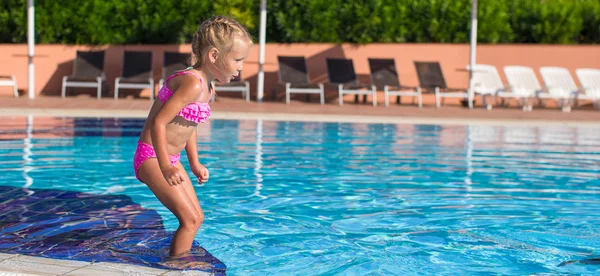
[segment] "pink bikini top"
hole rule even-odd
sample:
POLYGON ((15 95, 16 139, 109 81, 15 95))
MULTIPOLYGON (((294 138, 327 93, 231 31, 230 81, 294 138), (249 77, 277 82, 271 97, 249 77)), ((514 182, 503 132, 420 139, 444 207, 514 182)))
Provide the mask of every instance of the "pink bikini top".
MULTIPOLYGON (((197 123, 204 123, 210 115, 210 107, 208 103, 196 102, 192 102, 179 111, 177 115, 181 117, 186 120, 197 123)), ((170 90, 167 86, 168 81, 174 77, 185 74, 191 74, 197 77, 200 81, 202 83, 201 77, 194 73, 186 70, 178 72, 170 76, 166 79, 164 84, 158 93, 157 97, 164 103, 173 95, 173 91, 170 90)), ((210 83, 209 85, 209 91, 210 89, 210 83)), ((212 97, 212 90, 211 95, 212 97)))

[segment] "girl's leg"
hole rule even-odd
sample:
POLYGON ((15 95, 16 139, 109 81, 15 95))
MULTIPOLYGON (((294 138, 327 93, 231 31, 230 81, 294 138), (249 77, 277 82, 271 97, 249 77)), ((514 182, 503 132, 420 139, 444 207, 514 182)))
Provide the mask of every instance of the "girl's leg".
MULTIPOLYGON (((186 171, 186 174, 184 178, 186 180, 180 185, 183 185, 189 197, 195 205, 196 209, 200 215, 204 218, 203 212, 199 203, 197 195, 193 186, 193 184, 189 176, 186 171)), ((177 162, 176 166, 180 167, 181 169, 185 171, 185 169, 181 163, 182 162, 177 162)))
POLYGON ((189 197, 184 184, 170 186, 164 178, 161 172, 156 158, 149 158, 138 168, 138 175, 141 181, 149 187, 163 205, 169 209, 179 220, 179 226, 172 239, 169 253, 171 256, 180 255, 189 251, 196 233, 204 219, 203 214, 199 212, 193 200, 189 197))

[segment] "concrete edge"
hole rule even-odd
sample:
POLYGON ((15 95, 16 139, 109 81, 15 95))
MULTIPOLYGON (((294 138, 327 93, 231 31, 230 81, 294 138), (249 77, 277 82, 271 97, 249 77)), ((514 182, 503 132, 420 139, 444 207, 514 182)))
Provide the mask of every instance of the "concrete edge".
MULTIPOLYGON (((508 126, 512 125, 527 126, 600 126, 600 122, 588 121, 578 121, 564 120, 560 121, 542 120, 514 119, 484 119, 472 118, 468 119, 447 117, 443 118, 429 117, 402 117, 367 115, 312 114, 268 113, 242 112, 213 112, 210 118, 217 119, 247 120, 282 121, 313 122, 363 123, 409 124, 460 125, 495 125, 508 126)), ((4 108, 0 110, 0 116, 26 116, 28 115, 50 117, 94 117, 117 118, 145 118, 149 112, 144 110, 134 110, 116 109, 112 110, 92 109, 66 109, 44 108, 4 108)))
POLYGON ((121 273, 125 275, 192 275, 205 276, 214 274, 200 271, 188 271, 161 269, 121 263, 97 262, 87 262, 47 258, 41 257, 36 257, 18 254, 12 254, 2 253, 6 256, 0 262, 10 262, 11 268, 7 269, 0 267, 0 275, 13 276, 69 275, 74 273, 78 275, 85 275, 86 272, 92 271, 96 273, 104 272, 108 274, 121 273), (61 267, 60 271, 56 270, 56 267, 61 267), (23 262, 23 267, 18 266, 23 262), (44 268, 42 271, 38 268, 44 268))

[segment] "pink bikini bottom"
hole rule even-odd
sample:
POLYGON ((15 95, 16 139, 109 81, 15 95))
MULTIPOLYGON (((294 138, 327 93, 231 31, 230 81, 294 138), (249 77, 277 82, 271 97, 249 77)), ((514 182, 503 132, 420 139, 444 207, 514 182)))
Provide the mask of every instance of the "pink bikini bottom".
MULTIPOLYGON (((141 181, 138 175, 138 170, 141 165, 145 161, 150 158, 156 158, 156 154, 154 149, 152 145, 145 143, 139 140, 133 160, 134 164, 134 168, 135 174, 137 179, 141 181)), ((174 156, 170 154, 170 159, 173 166, 180 160, 180 154, 174 156)))

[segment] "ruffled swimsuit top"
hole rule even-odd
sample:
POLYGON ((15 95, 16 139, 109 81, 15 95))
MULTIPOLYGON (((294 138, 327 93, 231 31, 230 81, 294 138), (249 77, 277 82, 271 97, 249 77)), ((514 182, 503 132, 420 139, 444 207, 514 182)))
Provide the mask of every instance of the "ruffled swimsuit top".
MULTIPOLYGON (((198 102, 192 102, 179 111, 177 115, 186 120, 197 123, 203 123, 207 120, 210 115, 210 107, 208 103, 198 102)), ((202 83, 201 77, 194 73, 190 71, 184 70, 176 73, 170 76, 166 79, 164 84, 159 91, 157 97, 164 103, 172 96, 174 92, 170 90, 167 86, 169 80, 176 76, 187 74, 191 74, 197 77, 200 81, 202 83)), ((210 89, 210 83, 209 85, 209 91, 210 89)))

